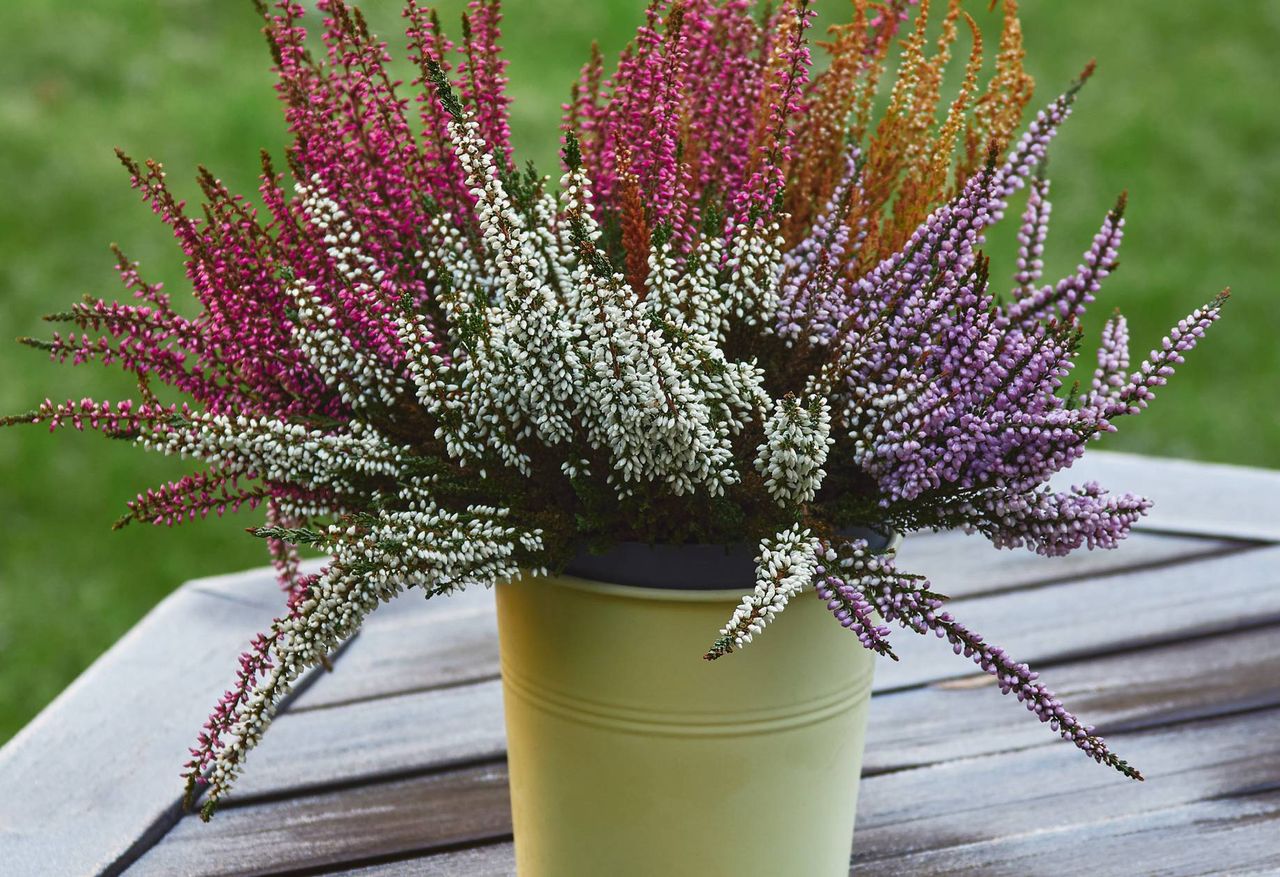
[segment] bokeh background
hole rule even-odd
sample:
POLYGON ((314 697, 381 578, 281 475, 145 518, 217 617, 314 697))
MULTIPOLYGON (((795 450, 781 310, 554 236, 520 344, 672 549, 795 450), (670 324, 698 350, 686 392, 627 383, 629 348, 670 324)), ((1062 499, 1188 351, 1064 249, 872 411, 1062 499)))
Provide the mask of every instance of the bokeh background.
MULTIPOLYGON (((1280 240, 1280 2, 1023 0, 1029 71, 1037 78, 1037 104, 1051 99, 1095 56, 1100 68, 1052 151, 1054 220, 1049 242, 1048 273, 1069 271, 1121 189, 1131 194, 1121 271, 1108 282, 1089 330, 1117 305, 1129 316, 1136 349, 1156 345, 1168 326, 1230 283, 1235 293, 1223 321, 1149 411, 1103 442, 1107 448, 1280 468, 1280 345, 1280 240)), ((180 254, 167 233, 130 189, 112 147, 165 162, 178 194, 195 199, 194 168, 203 163, 238 191, 253 192, 260 146, 279 156, 286 140, 258 21, 249 0, 26 0, 7 4, 0 19, 0 414, 28 410, 42 399, 127 394, 129 382, 99 366, 61 367, 6 339, 48 333, 39 317, 88 293, 116 295, 111 241, 142 262, 144 275, 180 293, 184 286, 180 254)), ((138 490, 184 472, 183 466, 92 435, 18 428, 0 431, 0 743, 9 737, 166 593, 186 579, 260 565, 262 544, 243 533, 248 515, 166 530, 134 526, 113 534, 110 525, 138 490)), ((553 173, 560 101, 594 37, 608 54, 624 45, 642 14, 643 0, 508 0, 506 26, 517 150, 553 173)), ((374 28, 398 46, 400 0, 368 0, 363 7, 374 28)), ((1008 223, 990 241, 995 277, 1010 273, 1013 227, 1008 223)), ((996 42, 986 0, 974 0, 969 8, 996 42)), ((824 19, 845 12, 843 0, 818 0, 824 19)), ((444 21, 456 21, 461 2, 439 3, 444 21)))

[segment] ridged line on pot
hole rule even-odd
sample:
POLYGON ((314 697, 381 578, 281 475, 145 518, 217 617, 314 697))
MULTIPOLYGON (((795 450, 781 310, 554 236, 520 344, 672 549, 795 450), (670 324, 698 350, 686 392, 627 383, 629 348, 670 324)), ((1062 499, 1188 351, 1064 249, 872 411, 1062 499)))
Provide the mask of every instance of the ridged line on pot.
POLYGON ((769 710, 718 711, 714 713, 656 711, 652 708, 634 709, 572 696, 534 683, 514 670, 505 660, 502 664, 502 674, 509 691, 541 710, 582 723, 636 734, 675 737, 743 737, 805 727, 845 711, 867 696, 873 681, 873 673, 867 673, 855 679, 849 687, 809 701, 769 710))

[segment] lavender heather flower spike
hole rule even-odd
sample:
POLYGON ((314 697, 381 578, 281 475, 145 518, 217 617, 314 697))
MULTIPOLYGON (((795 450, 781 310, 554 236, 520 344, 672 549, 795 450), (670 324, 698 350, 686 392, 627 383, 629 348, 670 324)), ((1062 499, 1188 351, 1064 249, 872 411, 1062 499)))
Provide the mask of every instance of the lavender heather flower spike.
POLYGON ((876 608, 864 592, 870 580, 881 575, 881 562, 875 559, 865 540, 849 540, 843 547, 843 554, 830 544, 825 543, 821 546, 822 564, 815 569, 815 591, 842 626, 855 634, 863 646, 893 660, 898 660, 888 641, 891 629, 875 619, 876 608), (825 564, 832 564, 838 568, 829 570, 825 564))
POLYGON ((1131 778, 1141 780, 1141 773, 1111 751, 1103 739, 1093 734, 1093 728, 1080 722, 1024 663, 1016 662, 1001 648, 990 645, 943 610, 944 599, 930 590, 928 581, 920 577, 897 573, 892 554, 881 556, 867 555, 864 543, 846 541, 834 547, 837 569, 859 570, 858 587, 886 621, 922 634, 933 634, 948 641, 957 655, 968 657, 985 672, 995 677, 1003 694, 1012 694, 1053 730, 1099 762, 1112 767, 1131 778))
POLYGON ((1021 188, 1033 169, 1045 163, 1048 146, 1065 120, 1069 117, 1076 96, 1095 71, 1095 63, 1091 61, 1071 87, 1037 115, 1030 125, 1027 132, 1018 140, 1007 161, 998 174, 996 190, 1000 198, 1006 198, 1021 188))
POLYGON ((876 609, 858 589, 839 576, 820 576, 815 584, 815 592, 820 599, 826 601, 827 607, 841 625, 855 634, 863 646, 883 656, 898 660, 888 641, 890 630, 887 626, 877 624, 874 616, 876 609))
POLYGON ((846 253, 857 252, 867 233, 866 217, 858 217, 855 234, 851 234, 848 221, 851 204, 861 198, 859 156, 858 147, 850 147, 847 154, 845 173, 808 235, 783 257, 783 278, 780 285, 776 332, 792 342, 805 332, 809 344, 829 344, 846 316, 843 307, 848 295, 846 253))
POLYGON ((1104 326, 1100 345, 1097 354, 1097 367, 1094 374, 1087 402, 1088 407, 1098 410, 1108 407, 1107 403, 1113 400, 1126 384, 1130 360, 1128 326, 1124 318, 1117 310, 1104 326))
POLYGON ((1104 412, 1111 417, 1121 413, 1135 414, 1145 408, 1154 397, 1154 389, 1166 383, 1173 372, 1174 366, 1183 362, 1185 354, 1195 347, 1207 330, 1221 316, 1221 308, 1229 297, 1229 290, 1224 290, 1207 305, 1199 308, 1186 318, 1180 321, 1163 341, 1160 348, 1152 352, 1115 396, 1115 402, 1104 407, 1104 412))
POLYGON ((962 513, 971 522, 970 527, 983 533, 999 548, 1025 547, 1045 556, 1062 556, 1082 546, 1092 549, 1116 547, 1132 526, 1151 506, 1150 500, 1132 494, 1110 495, 1095 482, 1090 482, 1065 492, 1054 492, 1046 488, 1021 494, 988 493, 964 504, 962 513))
POLYGON ((1114 208, 1108 214, 1074 274, 1065 277, 1055 285, 1023 293, 1008 309, 1009 320, 1025 325, 1051 317, 1071 323, 1081 318, 1087 304, 1093 301, 1104 279, 1116 269, 1118 252, 1122 240, 1127 194, 1121 194, 1114 208))
POLYGON ((1019 247, 1015 280, 1014 298, 1023 298, 1033 293, 1043 268, 1042 259, 1052 205, 1048 198, 1050 186, 1042 164, 1029 188, 1028 199, 1018 234, 1019 247))

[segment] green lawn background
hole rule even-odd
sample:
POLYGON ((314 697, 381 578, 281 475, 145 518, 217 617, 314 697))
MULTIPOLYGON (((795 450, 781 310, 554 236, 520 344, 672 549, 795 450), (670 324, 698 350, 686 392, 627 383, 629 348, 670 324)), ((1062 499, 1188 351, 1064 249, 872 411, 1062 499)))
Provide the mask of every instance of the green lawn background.
MULTIPOLYGON (((1280 79, 1273 53, 1280 44, 1280 2, 1024 2, 1023 17, 1038 102, 1048 101, 1093 56, 1100 68, 1052 153, 1054 222, 1049 241, 1051 271, 1069 271, 1116 195, 1127 187, 1131 204, 1121 272, 1109 282, 1090 327, 1118 305, 1129 315, 1136 347, 1155 345, 1168 326, 1229 283, 1235 293, 1225 320, 1150 411, 1104 442, 1111 449, 1280 467, 1276 280, 1280 257, 1275 237, 1280 210, 1280 79)), ((202 162, 240 191, 252 191, 259 146, 279 154, 285 140, 263 42, 249 0, 29 0, 5 7, 0 67, 0 413, 27 410, 41 399, 127 394, 129 383, 97 367, 61 368, 3 338, 47 334, 38 317, 87 293, 117 294, 108 243, 117 242, 172 291, 184 290, 179 251, 130 189, 111 147, 165 161, 177 192, 195 201, 194 168, 202 162)), ((108 527, 137 490, 184 471, 184 466, 88 435, 15 429, 0 432, 0 743, 9 737, 158 600, 185 579, 261 564, 261 545, 243 533, 249 517, 173 529, 134 527, 113 534, 108 527)), ((594 36, 607 52, 619 49, 641 15, 642 1, 508 0, 507 25, 517 149, 553 172, 559 102, 594 36)), ((396 45, 400 25, 398 0, 365 3, 370 21, 396 45)), ((992 237, 996 275, 1009 270, 1012 225, 992 237)), ((441 3, 445 21, 455 21, 459 2, 441 3)), ((970 5, 990 33, 985 1, 970 5)), ((843 3, 830 0, 821 9, 843 11, 843 3)))

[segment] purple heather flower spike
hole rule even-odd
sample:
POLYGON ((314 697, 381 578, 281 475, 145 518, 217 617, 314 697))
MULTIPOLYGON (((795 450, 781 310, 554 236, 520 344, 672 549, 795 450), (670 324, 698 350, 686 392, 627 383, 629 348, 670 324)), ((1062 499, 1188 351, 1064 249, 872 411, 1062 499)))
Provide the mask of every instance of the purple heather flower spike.
POLYGON ((1083 315, 1086 305, 1093 301, 1104 279, 1115 269, 1123 233, 1126 198, 1123 194, 1115 206, 1108 214, 1074 274, 1064 278, 1055 285, 1021 294, 1008 310, 1009 319, 1023 325, 1050 318, 1070 323, 1079 320, 1083 315))
MULTIPOLYGON (((1014 661, 1003 649, 990 645, 943 610, 943 599, 931 591, 927 580, 897 573, 892 555, 872 555, 867 552, 865 541, 846 541, 826 547, 850 591, 860 592, 860 597, 848 596, 849 602, 873 604, 883 619, 922 634, 933 634, 948 641, 956 654, 968 657, 982 670, 996 678, 1002 693, 1012 694, 1043 722, 1049 723, 1052 729, 1100 762, 1107 764, 1135 779, 1143 779, 1138 771, 1110 751, 1106 743, 1062 706, 1060 701, 1025 664, 1014 661)), ((837 593, 833 587, 819 583, 819 595, 837 593)))
POLYGON ((843 310, 848 294, 847 276, 852 266, 846 263, 846 253, 855 252, 866 235, 866 218, 860 216, 853 242, 847 220, 851 203, 858 199, 860 193, 859 150, 854 146, 847 152, 845 173, 808 235, 783 257, 783 277, 780 287, 776 330, 781 337, 794 342, 803 332, 809 344, 824 345, 829 344, 846 317, 843 310))
POLYGON ((1050 186, 1049 180, 1040 173, 1031 182, 1027 203, 1018 235, 1019 247, 1013 297, 1019 299, 1031 295, 1040 278, 1043 267, 1042 259, 1052 205, 1048 198, 1050 186))

